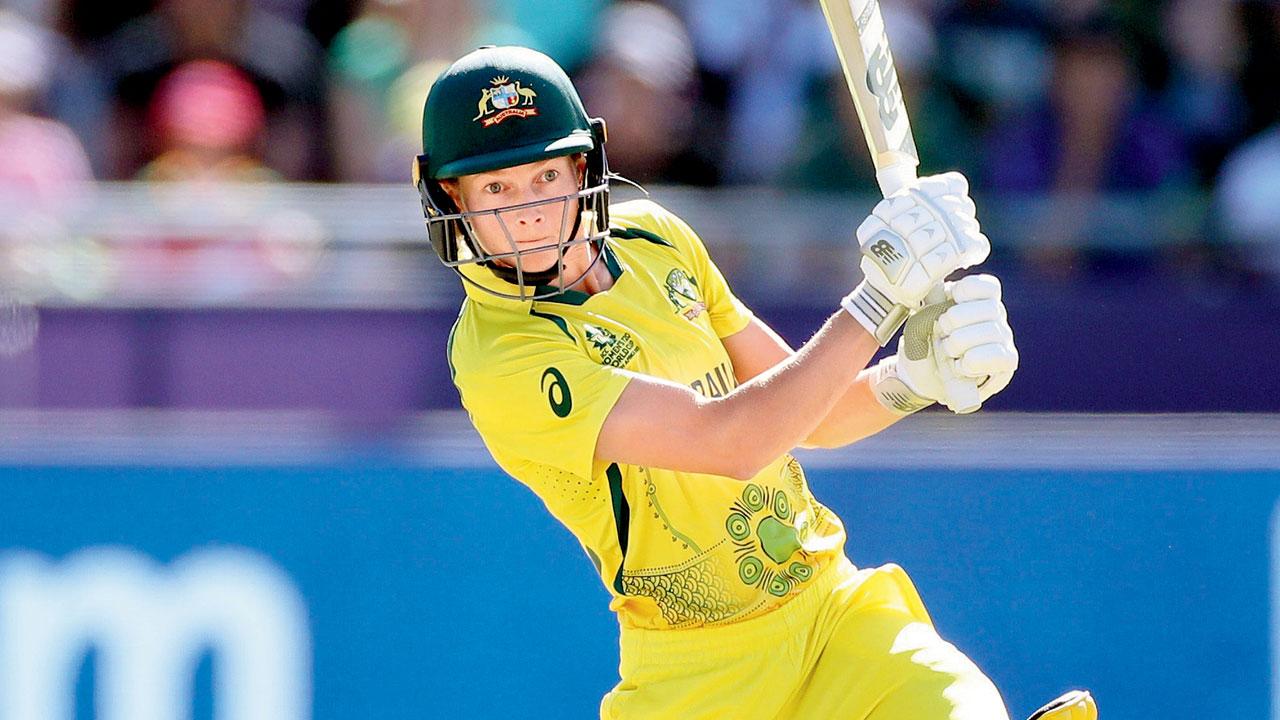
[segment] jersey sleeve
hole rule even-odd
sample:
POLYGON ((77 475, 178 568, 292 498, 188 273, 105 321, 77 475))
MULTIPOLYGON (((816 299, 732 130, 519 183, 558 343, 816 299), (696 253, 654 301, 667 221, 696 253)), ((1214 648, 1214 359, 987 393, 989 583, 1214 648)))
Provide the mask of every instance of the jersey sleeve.
POLYGON ((654 219, 659 228, 656 232, 676 245, 681 254, 688 258, 694 271, 695 279, 704 296, 713 328, 719 338, 725 338, 742 330, 750 323, 754 316, 750 309, 735 296, 719 269, 712 260, 702 240, 686 222, 674 214, 654 204, 654 219))
POLYGON ((504 336, 480 358, 480 365, 468 364, 465 357, 455 357, 455 379, 463 404, 487 447, 504 470, 521 480, 532 464, 554 467, 582 478, 591 479, 597 440, 601 427, 630 378, 628 374, 611 366, 596 364, 566 337, 563 341, 518 335, 504 336))

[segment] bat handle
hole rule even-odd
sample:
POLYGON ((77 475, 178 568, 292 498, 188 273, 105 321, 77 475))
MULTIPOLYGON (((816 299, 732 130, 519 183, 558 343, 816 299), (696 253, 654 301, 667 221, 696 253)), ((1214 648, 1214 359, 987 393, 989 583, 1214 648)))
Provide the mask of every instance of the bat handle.
POLYGON ((876 178, 884 197, 889 197, 913 181, 917 179, 917 163, 906 159, 876 169, 876 178))

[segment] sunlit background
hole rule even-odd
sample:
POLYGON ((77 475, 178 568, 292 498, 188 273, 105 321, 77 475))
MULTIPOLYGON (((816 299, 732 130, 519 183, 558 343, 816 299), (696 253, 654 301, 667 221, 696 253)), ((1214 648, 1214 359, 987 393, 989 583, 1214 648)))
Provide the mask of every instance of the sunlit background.
MULTIPOLYGON (((743 300, 794 344, 806 340, 858 278, 852 232, 878 197, 858 124, 817 0, 0 0, 0 720, 101 720, 590 717, 616 677, 616 628, 589 560, 534 496, 496 469, 460 409, 443 350, 463 292, 429 248, 410 174, 427 87, 448 62, 480 44, 525 44, 550 53, 573 74, 589 112, 608 120, 610 166, 692 223, 743 300)), ((1280 0, 881 0, 925 173, 959 168, 970 178, 1023 360, 1013 383, 976 417, 930 410, 844 452, 803 454, 817 495, 846 519, 855 564, 901 563, 915 578, 942 634, 970 654, 999 685, 1016 718, 1069 687, 1093 688, 1105 718, 1280 719, 1280 664, 1273 639, 1273 514, 1280 482, 1280 0)), ((616 199, 641 192, 615 183, 616 199)))

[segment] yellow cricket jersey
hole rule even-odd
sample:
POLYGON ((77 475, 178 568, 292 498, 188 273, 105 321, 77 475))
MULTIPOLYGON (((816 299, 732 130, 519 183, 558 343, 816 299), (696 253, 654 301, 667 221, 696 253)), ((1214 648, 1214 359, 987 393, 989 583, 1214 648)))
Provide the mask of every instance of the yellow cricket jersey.
MULTIPOLYGON (((812 496, 799 463, 788 454, 779 458, 746 483, 725 477, 597 461, 593 456, 600 428, 630 378, 626 371, 668 379, 715 398, 736 387, 735 374, 721 339, 745 329, 753 315, 732 293, 698 237, 682 220, 651 201, 641 200, 611 206, 611 236, 603 259, 616 282, 611 289, 591 296, 572 290, 550 300, 522 301, 496 297, 470 285, 449 344, 450 366, 463 403, 490 452, 504 470, 533 490, 582 544, 613 597, 611 605, 624 627, 658 629, 725 624, 756 616, 785 603, 822 570, 841 556, 845 533, 839 519, 812 496)), ((510 293, 515 289, 482 267, 463 266, 469 280, 510 293)))

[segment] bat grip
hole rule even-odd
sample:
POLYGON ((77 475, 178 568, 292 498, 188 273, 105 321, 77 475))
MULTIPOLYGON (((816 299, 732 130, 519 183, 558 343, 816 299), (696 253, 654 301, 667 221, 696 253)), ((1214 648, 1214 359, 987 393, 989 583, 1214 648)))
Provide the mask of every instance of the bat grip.
POLYGON ((902 161, 881 167, 876 170, 876 178, 884 197, 889 197, 913 181, 917 179, 917 165, 913 162, 902 161))

